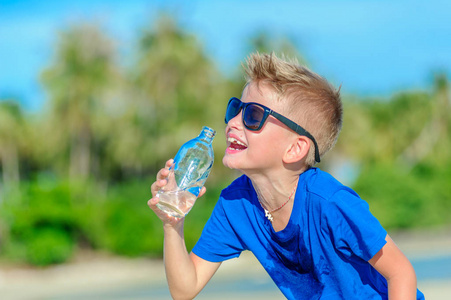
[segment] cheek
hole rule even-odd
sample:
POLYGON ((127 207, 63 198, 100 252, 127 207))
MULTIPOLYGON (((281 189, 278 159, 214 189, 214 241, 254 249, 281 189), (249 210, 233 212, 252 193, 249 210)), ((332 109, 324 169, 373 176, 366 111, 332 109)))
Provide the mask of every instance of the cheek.
POLYGON ((285 154, 288 148, 288 142, 289 140, 284 131, 279 130, 274 134, 270 135, 266 140, 255 143, 255 147, 253 147, 253 154, 261 157, 261 155, 265 156, 267 160, 281 160, 285 154))
POLYGON ((249 159, 253 160, 268 161, 274 162, 276 160, 280 160, 283 156, 285 147, 284 149, 283 143, 278 138, 269 142, 265 142, 261 141, 258 143, 251 144, 251 146, 247 149, 249 150, 248 155, 249 159))

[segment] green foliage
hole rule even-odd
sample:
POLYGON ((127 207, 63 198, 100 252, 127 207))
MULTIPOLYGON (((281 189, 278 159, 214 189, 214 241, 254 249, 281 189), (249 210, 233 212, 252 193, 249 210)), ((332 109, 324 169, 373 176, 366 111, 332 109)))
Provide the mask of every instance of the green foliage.
POLYGON ((359 178, 354 187, 363 199, 367 200, 373 213, 379 220, 384 227, 392 229, 395 228, 404 228, 421 227, 445 224, 451 223, 451 190, 449 182, 451 182, 450 161, 448 164, 440 167, 431 168, 426 165, 421 165, 417 167, 410 173, 406 173, 403 169, 398 166, 390 165, 372 165, 363 170, 359 178))
MULTIPOLYGON (((140 256, 161 257, 163 249, 163 231, 161 222, 147 206, 147 201, 150 197, 149 184, 150 180, 123 182, 105 189, 88 182, 77 184, 48 179, 38 179, 28 184, 23 183, 20 193, 13 193, 2 203, 0 216, 4 233, 0 243, 1 256, 20 262, 25 262, 40 266, 64 262, 70 259, 78 248, 86 247, 132 257, 140 256)), ((205 196, 198 200, 194 209, 190 212, 185 230, 186 247, 192 248, 199 237, 203 227, 215 204, 221 188, 212 187, 205 196)))
POLYGON ((352 160, 361 170, 354 187, 357 192, 369 202, 372 211, 386 228, 406 228, 443 225, 451 223, 451 188, 449 182, 451 182, 449 149, 451 140, 450 106, 448 101, 449 91, 444 91, 439 88, 444 86, 439 81, 433 93, 415 92, 406 92, 395 95, 390 100, 346 101, 345 106, 345 119, 343 131, 335 150, 352 160))
POLYGON ((77 210, 71 202, 71 194, 67 184, 63 184, 56 186, 51 186, 44 184, 35 183, 29 185, 23 184, 19 193, 10 193, 2 205, 2 216, 6 221, 6 225, 8 232, 6 239, 2 241, 3 248, 5 255, 20 261, 25 261, 37 265, 44 265, 62 262, 71 257, 76 242, 77 214, 77 210))
POLYGON ((29 236, 26 245, 26 261, 34 265, 41 266, 52 264, 65 262, 72 255, 74 246, 74 241, 67 233, 65 230, 54 227, 45 227, 34 230, 36 231, 29 236))
POLYGON ((151 215, 153 214, 147 206, 147 201, 150 197, 149 187, 148 182, 139 182, 138 181, 121 183, 109 188, 105 201, 99 202, 97 201, 93 206, 89 217, 85 218, 87 227, 90 231, 89 235, 89 239, 95 243, 96 247, 115 253, 128 256, 148 255, 157 256, 161 255, 162 251, 162 228, 160 220, 151 215))

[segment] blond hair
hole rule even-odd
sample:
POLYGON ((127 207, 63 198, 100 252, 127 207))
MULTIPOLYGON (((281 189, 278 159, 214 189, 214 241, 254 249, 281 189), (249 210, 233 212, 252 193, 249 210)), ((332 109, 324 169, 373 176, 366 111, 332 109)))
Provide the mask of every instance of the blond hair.
MULTIPOLYGON (((268 54, 261 54, 257 52, 250 55, 247 59, 244 67, 247 79, 247 84, 254 82, 258 85, 263 82, 273 88, 280 101, 286 101, 287 105, 285 111, 279 113, 284 113, 312 134, 318 144, 319 152, 321 157, 334 146, 342 126, 342 116, 343 112, 339 89, 335 89, 327 80, 305 67, 300 65, 296 59, 278 58, 274 53, 268 54)), ((312 142, 308 154, 306 161, 307 167, 315 165, 314 146, 312 142)))

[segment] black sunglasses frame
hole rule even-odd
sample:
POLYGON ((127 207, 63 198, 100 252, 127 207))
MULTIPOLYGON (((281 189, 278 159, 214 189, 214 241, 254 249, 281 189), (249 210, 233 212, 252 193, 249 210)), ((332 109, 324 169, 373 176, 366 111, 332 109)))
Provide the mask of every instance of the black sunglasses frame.
POLYGON ((306 136, 308 138, 313 142, 315 149, 315 161, 319 163, 320 161, 320 157, 317 143, 315 139, 309 132, 299 125, 293 121, 278 113, 265 106, 258 103, 252 102, 243 103, 239 98, 233 97, 229 101, 227 107, 225 118, 225 122, 226 124, 233 118, 238 115, 241 110, 243 110, 242 117, 242 121, 244 125, 248 130, 253 131, 257 131, 261 130, 267 119, 269 115, 273 116, 292 130, 302 136, 306 136), (244 113, 249 105, 256 105, 264 110, 264 114, 257 128, 253 128, 248 126, 245 121, 244 113), (238 101, 239 105, 236 109, 236 114, 227 118, 229 108, 232 101, 238 101))

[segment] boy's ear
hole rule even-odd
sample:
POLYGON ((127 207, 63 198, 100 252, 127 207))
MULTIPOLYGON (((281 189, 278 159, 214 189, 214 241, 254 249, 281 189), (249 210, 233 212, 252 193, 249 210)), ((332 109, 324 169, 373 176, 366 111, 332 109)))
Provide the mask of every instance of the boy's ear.
POLYGON ((298 136, 296 140, 291 144, 288 147, 283 159, 283 162, 288 164, 291 163, 295 163, 300 161, 307 156, 308 153, 310 148, 310 141, 307 137, 303 136, 298 136))

